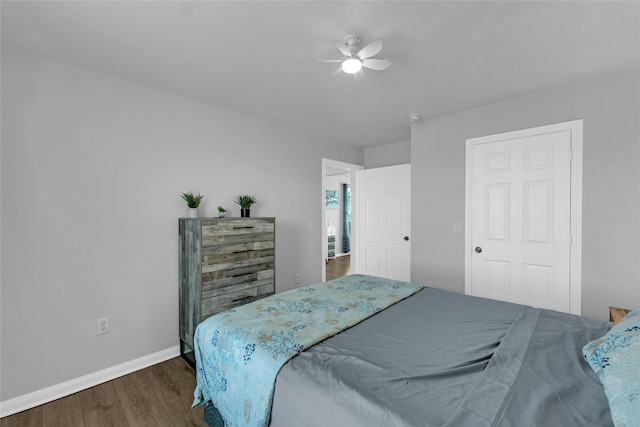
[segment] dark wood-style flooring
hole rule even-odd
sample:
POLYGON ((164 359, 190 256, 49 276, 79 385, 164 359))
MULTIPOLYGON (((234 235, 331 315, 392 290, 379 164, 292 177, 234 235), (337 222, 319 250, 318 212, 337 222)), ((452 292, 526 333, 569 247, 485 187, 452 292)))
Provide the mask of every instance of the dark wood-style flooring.
POLYGON ((148 427, 208 426, 204 420, 202 406, 191 409, 196 381, 194 372, 182 358, 174 358, 91 388, 0 420, 0 427, 48 427, 52 426, 69 427, 148 427))
POLYGON ((345 255, 330 259, 329 260, 326 265, 326 280, 330 280, 350 274, 350 255, 345 255))

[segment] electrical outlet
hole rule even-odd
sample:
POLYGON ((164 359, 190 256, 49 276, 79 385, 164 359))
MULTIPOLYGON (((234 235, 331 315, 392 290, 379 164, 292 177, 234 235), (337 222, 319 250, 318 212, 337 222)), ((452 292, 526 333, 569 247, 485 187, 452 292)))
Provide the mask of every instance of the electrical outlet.
POLYGON ((97 333, 98 335, 103 334, 110 332, 110 324, 109 317, 103 317, 105 318, 101 318, 97 319, 97 333))
POLYGON ((300 284, 300 274, 296 274, 295 277, 295 284, 300 284))

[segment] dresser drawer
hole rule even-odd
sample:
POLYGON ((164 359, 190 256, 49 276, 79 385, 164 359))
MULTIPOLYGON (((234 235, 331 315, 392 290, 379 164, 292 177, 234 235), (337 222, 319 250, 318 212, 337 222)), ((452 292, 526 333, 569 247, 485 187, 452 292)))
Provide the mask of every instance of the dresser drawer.
POLYGON ((243 305, 248 303, 273 294, 275 287, 273 282, 264 284, 231 292, 225 293, 220 295, 202 299, 202 320, 203 320, 212 315, 237 306, 243 305))
POLYGON ((275 260, 274 249, 268 249, 264 250, 250 250, 228 254, 225 256, 212 256, 204 255, 202 258, 202 268, 203 280, 229 277, 247 274, 264 269, 264 266, 273 264, 275 260), (208 277, 207 273, 214 273, 208 277), (222 272, 217 274, 215 272, 222 272))
POLYGON ((247 289, 275 283, 275 270, 271 268, 252 273, 248 275, 243 275, 222 279, 220 279, 202 283, 201 297, 204 299, 219 296, 230 293, 237 292, 247 289))
POLYGON ((207 298, 229 292, 233 292, 245 288, 249 288, 271 282, 275 282, 275 263, 265 264, 255 265, 250 267, 233 269, 236 274, 229 274, 225 271, 203 275, 202 288, 202 297, 207 298))
POLYGON ((275 222, 272 218, 265 218, 263 219, 253 219, 249 221, 243 219, 231 220, 224 219, 218 220, 211 220, 202 225, 202 247, 215 246, 220 246, 226 248, 222 250, 233 252, 237 247, 241 250, 249 249, 252 243, 264 241, 269 241, 274 242, 275 222))

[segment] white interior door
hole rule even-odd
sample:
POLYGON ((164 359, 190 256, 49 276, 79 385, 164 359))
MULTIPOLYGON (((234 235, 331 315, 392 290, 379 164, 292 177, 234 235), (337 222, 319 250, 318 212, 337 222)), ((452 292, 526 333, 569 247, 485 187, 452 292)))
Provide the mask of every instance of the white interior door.
POLYGON ((358 216, 356 240, 358 245, 357 262, 353 266, 354 272, 410 282, 411 243, 410 238, 410 216, 411 172, 410 165, 403 165, 362 170, 356 173, 358 208, 356 214, 358 216))
POLYGON ((576 170, 578 165, 574 164, 576 147, 581 147, 581 121, 467 140, 467 243, 465 289, 469 294, 562 311, 580 314, 579 253, 579 201, 580 177, 576 170))

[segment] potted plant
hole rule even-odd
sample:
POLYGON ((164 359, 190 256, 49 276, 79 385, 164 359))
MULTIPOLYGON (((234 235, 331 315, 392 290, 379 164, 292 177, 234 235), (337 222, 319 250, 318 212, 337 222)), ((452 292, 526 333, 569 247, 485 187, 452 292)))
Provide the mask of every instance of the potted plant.
POLYGON ((250 217, 250 207, 257 202, 256 198, 254 196, 246 195, 240 195, 235 201, 241 208, 241 217, 250 217))
POLYGON ((221 218, 225 217, 225 215, 226 209, 221 206, 219 206, 217 207, 218 213, 218 217, 221 218))
POLYGON ((181 197, 185 200, 188 206, 188 218, 198 218, 198 208, 202 199, 205 197, 199 194, 195 195, 191 192, 187 193, 182 193, 181 197))

